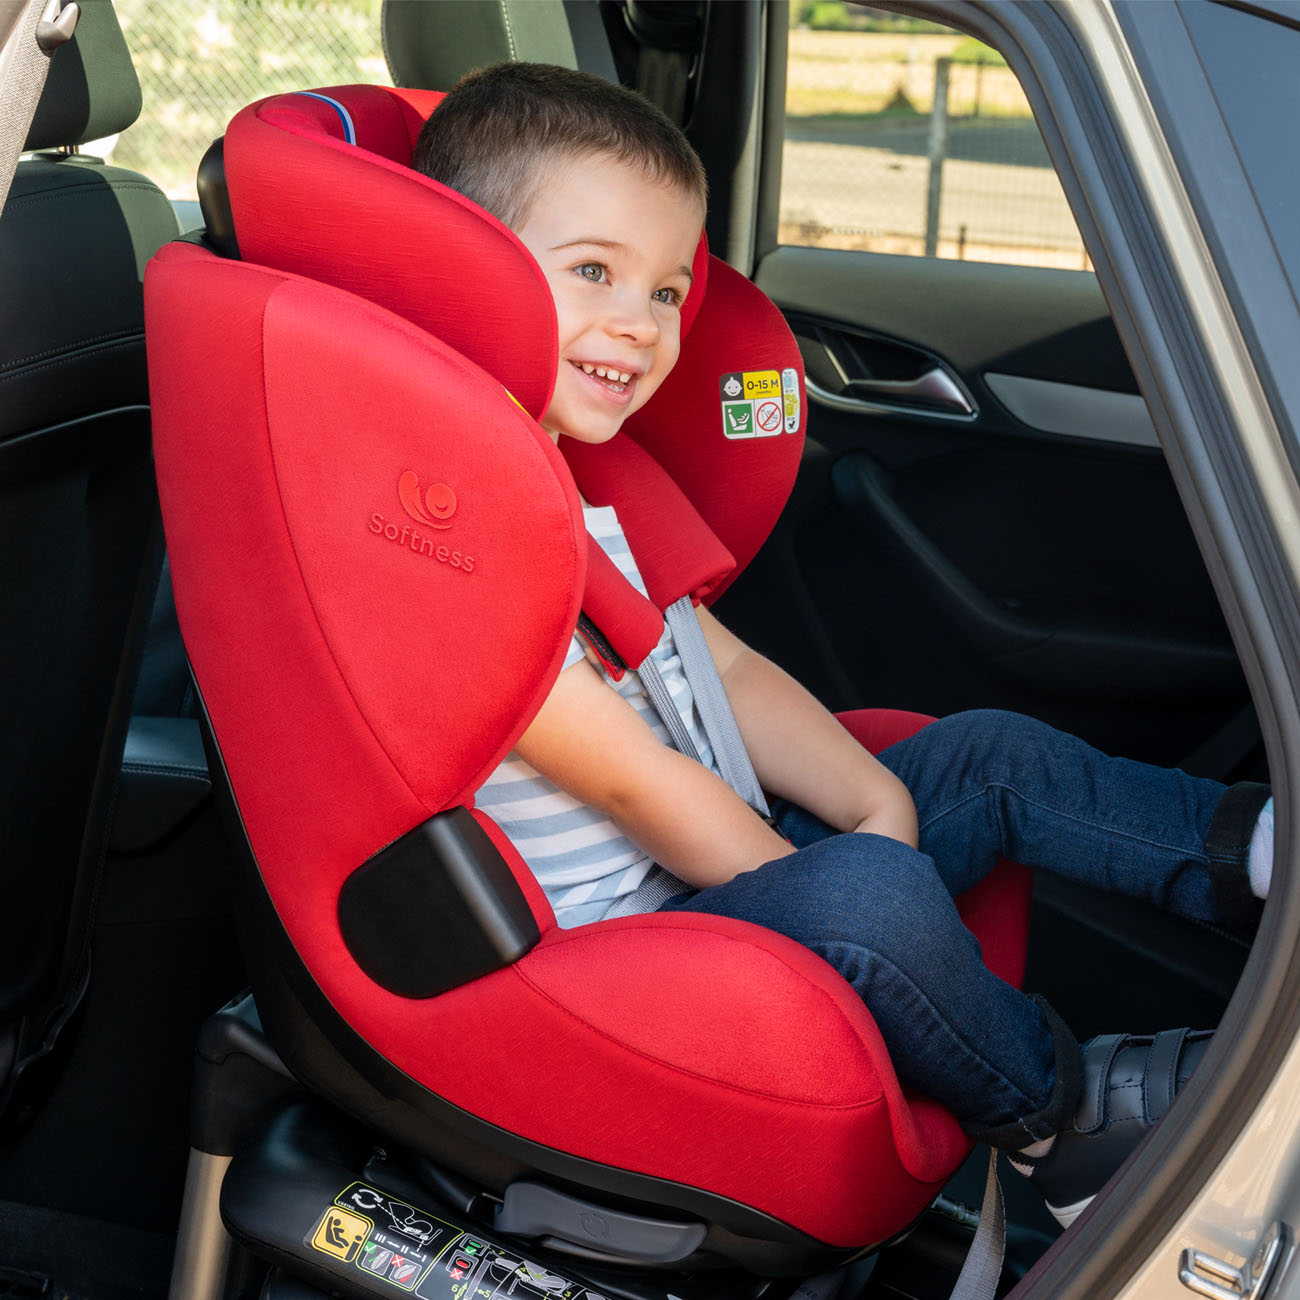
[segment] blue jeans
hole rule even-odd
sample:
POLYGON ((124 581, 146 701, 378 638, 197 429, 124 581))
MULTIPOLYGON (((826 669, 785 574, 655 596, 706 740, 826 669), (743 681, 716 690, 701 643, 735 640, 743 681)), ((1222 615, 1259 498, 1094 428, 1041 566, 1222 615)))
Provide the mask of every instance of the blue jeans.
POLYGON ((920 826, 919 851, 880 835, 838 834, 803 809, 788 805, 778 812, 778 825, 800 851, 716 886, 668 900, 663 907, 738 917, 784 934, 824 957, 851 984, 872 1012, 901 1080, 951 1109, 973 1135, 1013 1149, 1060 1130, 1072 1115, 1075 1099, 1058 1076, 1077 1070, 1077 1046, 1049 1008, 995 977, 983 964, 978 943, 960 920, 952 898, 984 877, 1002 857, 1159 905, 1192 919, 1218 920, 1204 843, 1224 785, 1104 754, 1073 737, 1027 717, 990 710, 952 715, 893 745, 878 757, 909 788, 920 826))

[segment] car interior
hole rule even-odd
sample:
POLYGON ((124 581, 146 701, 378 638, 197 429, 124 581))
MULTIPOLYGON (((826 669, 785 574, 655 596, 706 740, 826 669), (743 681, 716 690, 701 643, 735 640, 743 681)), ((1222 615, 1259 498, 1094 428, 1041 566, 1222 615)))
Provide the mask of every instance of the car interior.
MULTIPOLYGON (((131 52, 109 0, 85 0, 72 39, 57 45, 0 221, 0 393, 8 717, 4 844, 22 861, 0 928, 0 1295, 289 1299, 390 1294, 758 1300, 950 1296, 975 1234, 988 1161, 941 1108, 900 1088, 869 1016, 830 968, 780 938, 636 916, 562 933, 516 854, 473 804, 474 790, 539 705, 581 611, 625 663, 638 662, 659 609, 693 593, 878 748, 938 716, 984 706, 1032 714, 1110 751, 1226 781, 1269 779, 1259 725, 1228 629, 1103 293, 1093 272, 797 246, 778 240, 787 6, 699 0, 385 0, 377 14, 393 85, 306 86, 248 105, 195 165, 203 219, 186 232, 157 184, 75 148, 129 128, 141 108, 131 52), (682 125, 709 172, 710 206, 683 364, 606 457, 556 451, 536 426, 554 378, 554 314, 535 266, 504 227, 406 166, 417 127, 462 72, 501 58, 562 63, 639 88, 682 125), (718 427, 718 374, 795 374, 777 437, 727 440, 706 458, 690 433, 718 427), (654 551, 649 609, 586 556, 574 482, 654 551), (391 516, 441 522, 397 488, 407 473, 448 486, 457 531, 408 541, 391 516), (492 650, 465 660, 440 649, 459 640, 492 650)), ((961 903, 991 968, 1048 998, 1078 1035, 1218 1024, 1249 954, 1248 939, 1007 863, 961 903)), ((1008 1175, 1003 1295, 1051 1248, 1060 1230, 1030 1188, 1008 1175)))

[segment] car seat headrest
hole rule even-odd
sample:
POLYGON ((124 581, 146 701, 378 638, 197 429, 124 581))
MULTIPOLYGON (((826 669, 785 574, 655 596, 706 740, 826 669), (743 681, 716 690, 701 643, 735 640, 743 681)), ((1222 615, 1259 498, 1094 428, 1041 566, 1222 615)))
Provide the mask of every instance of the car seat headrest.
POLYGON ((136 122, 142 107, 141 88, 112 3, 83 3, 73 38, 57 49, 50 61, 47 79, 24 143, 24 151, 42 150, 81 144, 121 132, 136 122))
POLYGON ((753 558, 774 525, 790 493, 801 458, 806 417, 803 365, 797 343, 779 310, 755 285, 720 259, 712 258, 708 287, 689 341, 673 371, 646 405, 626 421, 621 434, 601 448, 561 439, 561 449, 585 497, 595 504, 614 504, 631 541, 652 599, 662 608, 687 591, 710 601, 718 597, 753 558), (687 512, 708 527, 691 526, 687 512))
MULTIPOLYGON (((410 168, 409 162, 421 125, 443 96, 435 92, 375 86, 342 86, 272 96, 243 109, 229 124, 221 156, 234 236, 243 259, 330 283, 385 306, 441 338, 498 378, 527 412, 538 418, 549 403, 557 361, 556 319, 549 289, 532 256, 509 229, 478 205, 410 168)), ((703 294, 708 251, 701 244, 693 268, 699 289, 687 298, 682 328, 690 328, 703 294)), ((208 197, 214 212, 220 197, 208 197)))
POLYGON ((384 0, 381 15, 384 54, 396 85, 448 88, 472 69, 507 60, 546 63, 590 72, 614 82, 617 78, 597 0, 498 0, 494 5, 479 0, 443 0, 433 5, 424 0, 384 0))

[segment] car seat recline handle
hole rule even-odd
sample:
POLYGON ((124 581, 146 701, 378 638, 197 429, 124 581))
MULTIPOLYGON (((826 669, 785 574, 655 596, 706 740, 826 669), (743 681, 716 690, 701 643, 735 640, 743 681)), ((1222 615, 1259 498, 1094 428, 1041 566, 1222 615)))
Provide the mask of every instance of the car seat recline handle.
POLYGON ((555 1248, 609 1262, 667 1265, 687 1259, 699 1248, 708 1233, 704 1224, 648 1217, 590 1202, 539 1183, 524 1180, 508 1185, 495 1216, 494 1228, 507 1235, 539 1239, 555 1248))
POLYGON ((911 404, 935 406, 969 416, 975 415, 975 409, 955 380, 944 370, 937 365, 914 378, 903 380, 893 380, 854 378, 847 382, 844 395, 899 404, 911 404))

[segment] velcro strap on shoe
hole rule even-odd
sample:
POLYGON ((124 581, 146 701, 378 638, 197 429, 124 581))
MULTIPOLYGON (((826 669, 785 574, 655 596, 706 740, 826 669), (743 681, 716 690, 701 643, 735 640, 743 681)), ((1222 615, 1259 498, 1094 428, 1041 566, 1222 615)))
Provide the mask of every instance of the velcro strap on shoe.
POLYGON ((1176 1094, 1178 1065, 1189 1030, 1185 1029, 1162 1031, 1156 1035, 1148 1054, 1142 1088, 1144 1119, 1149 1125, 1162 1117, 1172 1104, 1176 1094))
POLYGON ((1272 791, 1268 785, 1251 782, 1239 782, 1228 788, 1216 809, 1207 832, 1205 851, 1209 859, 1210 881, 1215 902, 1224 923, 1236 933, 1250 935, 1259 922, 1263 903, 1251 893, 1246 862, 1250 842, 1259 814, 1272 791))
POLYGON ((1103 1126, 1107 1119, 1110 1076, 1115 1057, 1127 1039, 1123 1034, 1109 1034, 1096 1037, 1086 1046, 1084 1071, 1085 1085, 1075 1122, 1076 1129, 1081 1133, 1089 1133, 1103 1126), (1086 1085, 1089 1080, 1093 1085, 1090 1091, 1086 1085))

